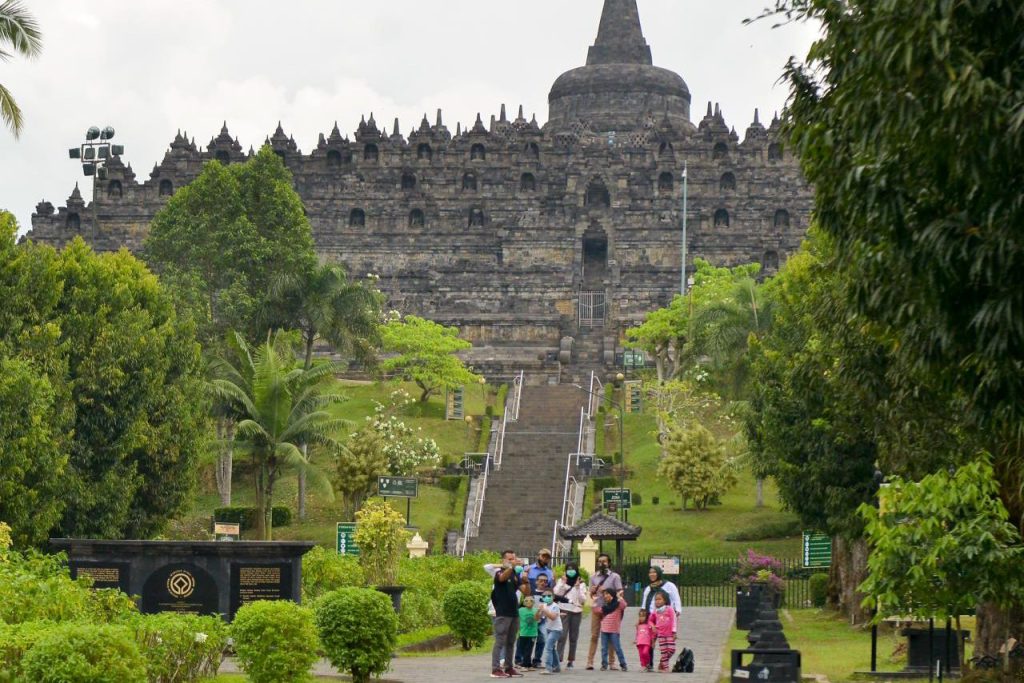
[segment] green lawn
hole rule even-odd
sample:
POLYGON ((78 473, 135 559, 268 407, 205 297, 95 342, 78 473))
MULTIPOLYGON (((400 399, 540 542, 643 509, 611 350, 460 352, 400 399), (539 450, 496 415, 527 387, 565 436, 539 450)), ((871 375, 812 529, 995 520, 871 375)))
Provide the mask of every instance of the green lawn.
MULTIPOLYGON (((776 490, 770 481, 765 483, 765 507, 756 508, 755 483, 749 471, 743 470, 737 486, 722 497, 721 505, 711 506, 707 511, 681 510, 681 498, 657 474, 659 447, 655 439, 656 424, 653 415, 645 414, 626 414, 624 439, 625 461, 629 475, 626 485, 641 496, 641 503, 630 510, 629 521, 642 527, 643 531, 638 541, 625 544, 628 555, 642 555, 664 553, 709 557, 733 557, 750 548, 782 557, 797 557, 802 543, 798 535, 790 538, 740 542, 724 540, 729 534, 767 523, 795 520, 795 516, 781 509, 776 490), (653 505, 653 497, 659 497, 659 505, 653 505)), ((603 440, 606 457, 618 450, 617 415, 614 411, 607 416, 608 432, 603 440)), ((722 423, 708 426, 722 437, 737 426, 722 423)), ((585 508, 589 514, 594 498, 592 485, 585 508)))
MULTIPOLYGON (((401 417, 408 425, 435 440, 445 461, 460 461, 464 453, 477 451, 480 439, 479 418, 471 425, 462 420, 444 421, 444 394, 432 396, 426 404, 418 403, 419 390, 412 384, 341 382, 343 391, 346 401, 333 407, 336 415, 350 421, 353 426, 364 423, 366 416, 373 414, 375 400, 386 403, 391 392, 401 385, 416 401, 404 410, 401 417)), ((452 494, 435 486, 421 484, 418 497, 411 502, 411 524, 433 545, 443 542, 445 532, 450 529, 461 529, 469 480, 464 480, 458 491, 452 494)), ((341 502, 324 486, 317 486, 311 481, 305 522, 294 520, 291 526, 274 529, 274 538, 281 540, 309 540, 334 548, 337 522, 343 521, 341 502)), ((172 524, 168 535, 175 538, 206 538, 212 512, 219 504, 212 468, 208 467, 201 471, 198 492, 191 510, 181 519, 172 524)), ((254 499, 251 472, 243 457, 236 459, 233 481, 232 502, 237 505, 253 505, 254 499)), ((294 473, 286 473, 275 486, 274 503, 296 509, 297 481, 294 473)), ((484 389, 489 392, 491 403, 497 388, 473 386, 467 389, 464 401, 466 413, 478 417, 484 413, 484 389)), ((391 504, 402 513, 406 512, 406 499, 394 499, 391 504)), ((313 454, 313 463, 326 465, 325 457, 313 454)))
MULTIPOLYGON (((850 626, 848 620, 832 610, 780 610, 784 632, 791 647, 801 652, 803 675, 823 674, 833 683, 852 680, 854 672, 861 672, 870 670, 870 629, 850 626)), ((905 639, 886 624, 879 628, 878 651, 878 670, 892 672, 902 670, 906 664, 905 639)), ((748 648, 746 640, 747 631, 734 630, 723 653, 723 675, 728 676, 731 650, 748 648)), ((965 617, 962 621, 962 628, 970 630, 974 628, 974 619, 965 617)), ((967 657, 972 656, 972 648, 968 642, 967 657)))

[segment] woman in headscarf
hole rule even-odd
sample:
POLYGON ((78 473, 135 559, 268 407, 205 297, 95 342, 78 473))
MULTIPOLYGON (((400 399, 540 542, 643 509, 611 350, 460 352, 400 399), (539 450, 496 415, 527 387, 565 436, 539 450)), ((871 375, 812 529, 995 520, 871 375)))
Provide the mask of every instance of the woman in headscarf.
POLYGON ((653 601, 655 594, 659 591, 663 591, 669 598, 670 606, 675 612, 677 617, 681 616, 681 603, 677 587, 671 582, 665 579, 661 568, 657 566, 652 566, 649 570, 649 584, 644 590, 641 601, 640 606, 650 614, 653 607, 653 601))
POLYGON ((565 571, 558 579, 553 591, 561 611, 562 632, 557 645, 559 661, 566 661, 566 669, 573 669, 584 605, 588 596, 586 582, 582 580, 577 562, 568 562, 565 571), (569 645, 568 660, 565 660, 565 646, 568 641, 569 645))

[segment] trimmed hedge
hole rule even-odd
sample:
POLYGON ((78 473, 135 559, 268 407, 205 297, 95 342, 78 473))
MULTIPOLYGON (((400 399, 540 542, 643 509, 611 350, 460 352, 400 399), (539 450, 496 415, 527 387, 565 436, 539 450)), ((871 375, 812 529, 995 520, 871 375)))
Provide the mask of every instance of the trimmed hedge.
POLYGON ((481 424, 480 435, 478 443, 478 452, 488 452, 490 443, 492 420, 490 416, 485 415, 481 419, 481 424))
MULTIPOLYGON (((224 523, 236 523, 240 525, 240 530, 244 532, 255 528, 257 512, 255 506, 230 506, 215 508, 214 513, 214 521, 224 523)), ((285 506, 274 506, 272 510, 271 521, 273 527, 282 527, 289 526, 292 522, 292 510, 285 506)))
POLYGON ((216 677, 227 643, 227 626, 219 617, 164 613, 152 615, 140 615, 133 622, 137 642, 146 661, 148 683, 191 683, 216 677))
POLYGON ((146 683, 147 664, 130 629, 124 626, 98 625, 70 621, 43 632, 27 650, 21 663, 24 679, 38 683, 146 683))
POLYGON ((438 488, 453 494, 457 492, 463 480, 463 476, 457 475, 444 475, 439 478, 437 484, 438 488))
POLYGON ((444 595, 443 610, 445 621, 455 636, 460 639, 464 650, 470 650, 473 646, 483 642, 492 631, 492 624, 487 612, 491 594, 486 585, 472 581, 463 581, 452 586, 444 595))
POLYGON ((594 477, 590 480, 593 482, 595 492, 600 492, 606 488, 614 488, 618 486, 618 478, 611 476, 600 476, 598 477, 594 477))
POLYGON ((829 575, 825 573, 817 573, 809 576, 809 588, 812 606, 819 608, 825 607, 827 600, 828 593, 829 575))
POLYGON ((331 664, 340 671, 350 672, 354 683, 365 683, 374 675, 378 676, 388 670, 397 638, 398 620, 389 597, 383 593, 372 589, 354 588, 342 588, 323 597, 316 605, 316 624, 324 651, 331 664))
POLYGON ((306 681, 310 679, 310 670, 318 657, 318 639, 312 610, 288 601, 258 601, 245 605, 239 609, 231 626, 231 632, 239 663, 252 683, 286 683, 306 681))
POLYGON ((317 546, 302 557, 302 594, 304 602, 311 602, 330 592, 342 587, 360 587, 365 585, 364 572, 356 557, 336 554, 335 550, 317 546))

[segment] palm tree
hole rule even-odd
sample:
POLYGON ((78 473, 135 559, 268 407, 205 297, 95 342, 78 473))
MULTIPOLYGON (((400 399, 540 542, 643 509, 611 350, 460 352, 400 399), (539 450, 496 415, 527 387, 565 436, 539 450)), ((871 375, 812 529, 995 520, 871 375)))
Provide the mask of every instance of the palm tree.
MULTIPOLYGON (((35 20, 27 11, 19 0, 4 0, 0 5, 0 61, 8 61, 16 54, 31 58, 39 56, 42 46, 41 32, 35 20)), ((23 127, 22 113, 10 91, 0 83, 0 120, 11 129, 15 138, 19 137, 23 127)))
POLYGON ((220 397, 233 405, 239 417, 236 430, 238 448, 251 454, 256 492, 257 534, 261 540, 271 540, 271 515, 274 485, 285 468, 315 473, 323 483, 328 479, 311 466, 300 445, 314 443, 336 445, 332 437, 346 421, 332 417, 324 407, 341 399, 330 391, 334 373, 339 369, 336 363, 326 363, 310 368, 299 367, 286 334, 278 332, 257 348, 252 348, 235 332, 233 344, 238 350, 235 364, 223 359, 215 361, 216 378, 210 383, 220 397))
MULTIPOLYGON (((324 264, 297 277, 282 278, 272 286, 269 317, 273 326, 299 330, 302 336, 304 368, 311 369, 313 351, 316 343, 322 340, 331 345, 337 354, 353 358, 367 365, 376 361, 375 351, 380 345, 379 329, 382 298, 380 292, 366 283, 350 281, 343 267, 335 264, 324 264)), ((297 512, 300 520, 306 517, 306 476, 304 470, 299 470, 297 512)), ((307 446, 303 443, 302 449, 305 456, 307 446)))

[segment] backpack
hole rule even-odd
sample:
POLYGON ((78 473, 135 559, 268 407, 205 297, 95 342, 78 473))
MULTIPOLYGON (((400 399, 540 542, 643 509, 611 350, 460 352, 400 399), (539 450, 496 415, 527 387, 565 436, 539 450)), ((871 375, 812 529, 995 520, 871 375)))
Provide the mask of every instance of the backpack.
POLYGON ((675 673, 694 673, 694 656, 693 651, 687 648, 683 648, 681 652, 673 666, 672 671, 675 673))

